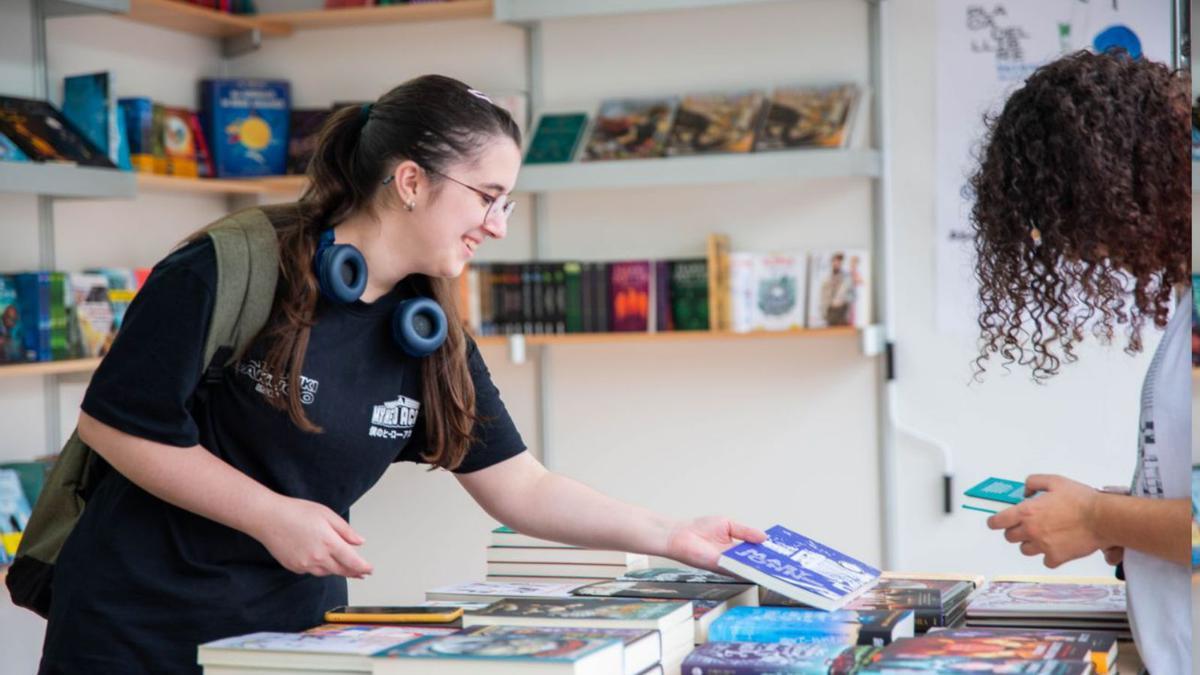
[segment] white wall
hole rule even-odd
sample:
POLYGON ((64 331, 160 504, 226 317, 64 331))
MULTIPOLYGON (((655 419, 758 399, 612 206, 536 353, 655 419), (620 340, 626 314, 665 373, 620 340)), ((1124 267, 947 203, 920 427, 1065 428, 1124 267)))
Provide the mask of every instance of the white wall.
MULTIPOLYGON (((679 516, 724 513, 762 527, 780 521, 873 561, 880 558, 876 447, 877 362, 862 357, 853 338, 554 347, 546 354, 549 433, 545 450, 550 466, 615 495, 679 516)), ((900 411, 906 422, 954 447, 960 490, 982 475, 1021 477, 1030 472, 1061 472, 1096 485, 1126 483, 1133 469, 1137 395, 1148 355, 1128 358, 1117 349, 1085 348, 1082 359, 1049 384, 1036 387, 1022 371, 970 385, 973 338, 938 334, 933 328, 934 6, 927 0, 892 0, 892 159, 900 411)), ((544 32, 546 101, 596 103, 602 96, 867 78, 866 6, 843 0, 810 0, 740 8, 549 22, 544 32)), ((868 244, 872 215, 870 183, 856 179, 554 194, 548 199, 544 238, 546 256, 590 258, 656 257, 698 254, 708 231, 728 231, 735 247, 758 250, 868 244)), ((266 43, 260 52, 225 63, 226 74, 288 77, 298 106, 323 106, 334 100, 367 99, 416 74, 442 71, 490 92, 525 88, 524 36, 518 29, 483 21, 313 31, 266 43)), ((365 554, 378 570, 370 580, 350 584, 355 602, 401 602, 419 599, 423 588, 482 576, 489 521, 449 476, 406 465, 392 469, 353 511, 353 523, 366 536, 365 554)), ((171 103, 193 106, 196 79, 223 72, 214 43, 116 20, 90 17, 53 20, 50 27, 52 93, 64 75, 110 67, 116 72, 118 95, 146 95, 171 103)), ((898 444, 899 568, 914 570, 965 570, 985 574, 1040 571, 973 514, 941 515, 940 465, 931 450, 902 439, 898 444)), ((56 209, 59 266, 72 270, 92 264, 150 265, 183 235, 223 213, 223 198, 147 195, 130 202, 61 202, 56 209)), ((27 457, 44 449, 40 379, 0 379, 0 428, 11 429, 0 443, 0 458, 27 457)), ((0 268, 13 269, 36 264, 36 211, 32 197, 0 197, 0 268)), ((484 355, 527 443, 536 444, 535 368, 507 363, 503 349, 489 346, 484 355)), ((530 255, 529 200, 523 197, 509 240, 485 246, 483 260, 520 260, 530 255)), ((71 426, 83 385, 62 386, 63 428, 71 426)), ((1061 568, 1067 574, 1108 574, 1095 557, 1061 568)), ((0 84, 12 79, 7 47, 0 51, 0 84)), ((15 654, 37 660, 29 641, 15 654)))

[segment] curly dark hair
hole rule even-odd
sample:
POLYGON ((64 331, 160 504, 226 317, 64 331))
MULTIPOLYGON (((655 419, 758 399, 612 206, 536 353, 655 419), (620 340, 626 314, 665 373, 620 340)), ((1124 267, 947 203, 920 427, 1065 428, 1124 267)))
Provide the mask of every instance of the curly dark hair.
POLYGON ((975 200, 972 211, 980 305, 980 356, 975 359, 976 378, 983 376, 985 362, 996 352, 1010 365, 1029 366, 1035 381, 1044 381, 1077 358, 1075 348, 1088 331, 1107 344, 1112 341, 1118 325, 1126 325, 1126 353, 1139 353, 1147 316, 1159 329, 1167 325, 1173 286, 1187 282, 1190 272, 1190 82, 1166 66, 1117 51, 1103 54, 1077 52, 1039 68, 1006 102, 1000 114, 986 117, 987 130, 979 166, 968 187, 975 200))

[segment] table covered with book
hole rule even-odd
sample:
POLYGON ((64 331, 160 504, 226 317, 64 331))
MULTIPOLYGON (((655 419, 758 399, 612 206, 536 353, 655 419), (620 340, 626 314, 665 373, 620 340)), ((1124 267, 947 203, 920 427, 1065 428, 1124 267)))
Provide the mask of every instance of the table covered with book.
POLYGON ((650 567, 646 556, 576 548, 534 539, 498 527, 489 546, 487 578, 428 590, 423 605, 462 608, 461 617, 449 623, 389 624, 325 624, 301 633, 255 633, 201 645, 197 656, 207 675, 243 675, 286 672, 393 675, 420 673, 514 673, 738 675, 760 673, 1036 673, 1052 675, 1139 674, 1142 665, 1131 640, 1123 581, 1058 577, 983 577, 975 575, 883 572, 784 528, 771 528, 765 545, 743 544, 727 551, 721 563, 729 575, 688 568, 650 567), (525 575, 510 575, 514 563, 525 565, 525 575), (604 577, 578 576, 584 570, 604 577))

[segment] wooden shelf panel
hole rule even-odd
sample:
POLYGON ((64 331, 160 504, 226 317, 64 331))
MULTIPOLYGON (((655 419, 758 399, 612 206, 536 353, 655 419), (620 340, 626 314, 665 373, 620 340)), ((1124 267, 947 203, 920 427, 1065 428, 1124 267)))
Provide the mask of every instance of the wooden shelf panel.
POLYGON ((497 0, 496 20, 521 23, 553 19, 585 17, 622 14, 697 9, 702 8, 747 5, 775 0, 497 0))
POLYGON ((89 358, 85 359, 79 359, 43 362, 13 364, 0 366, 0 378, 13 377, 22 377, 79 373, 91 373, 99 364, 102 358, 89 358))
POLYGON ((195 193, 202 194, 262 194, 268 191, 266 186, 258 179, 211 179, 191 178, 145 173, 138 173, 137 178, 138 191, 195 193))
POLYGON ((392 23, 426 22, 481 18, 490 19, 493 15, 493 0, 453 0, 445 3, 413 4, 378 7, 355 7, 321 10, 261 14, 262 20, 281 23, 295 30, 319 29, 392 23))
POLYGON ((298 30, 413 22, 426 22, 493 17, 493 0, 453 0, 443 3, 415 4, 378 7, 360 7, 288 12, 275 12, 256 15, 235 15, 185 3, 179 0, 129 0, 128 13, 117 15, 139 23, 210 38, 226 38, 238 36, 257 29, 266 37, 286 37, 298 30))
POLYGON ((292 30, 287 24, 256 16, 235 15, 174 0, 130 0, 130 8, 124 18, 137 22, 186 33, 213 38, 233 37, 257 29, 265 36, 283 37, 291 34, 292 30))
MULTIPOLYGON (((634 332, 610 333, 585 333, 523 336, 527 345, 578 345, 601 344, 652 343, 671 343, 728 340, 744 340, 782 338, 809 338, 851 336, 858 334, 859 329, 851 327, 840 327, 823 329, 798 329, 786 331, 758 331, 746 333, 738 333, 727 331, 678 331, 658 333, 634 332)), ((505 345, 511 336, 484 336, 475 338, 479 345, 505 345)))

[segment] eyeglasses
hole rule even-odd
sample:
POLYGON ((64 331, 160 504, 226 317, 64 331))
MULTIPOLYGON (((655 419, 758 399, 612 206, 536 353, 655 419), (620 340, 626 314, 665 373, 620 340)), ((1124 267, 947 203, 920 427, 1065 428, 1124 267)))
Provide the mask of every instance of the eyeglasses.
MULTIPOLYGON (((472 191, 479 195, 488 205, 481 223, 485 224, 495 216, 499 216, 503 222, 507 222, 516 205, 515 199, 507 198, 502 201, 495 196, 435 170, 422 167, 426 172, 437 175, 472 191)), ((382 182, 385 186, 394 180, 394 175, 388 177, 382 182)))

